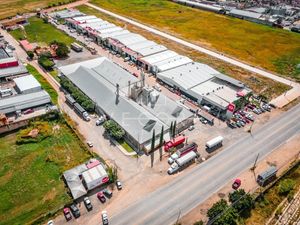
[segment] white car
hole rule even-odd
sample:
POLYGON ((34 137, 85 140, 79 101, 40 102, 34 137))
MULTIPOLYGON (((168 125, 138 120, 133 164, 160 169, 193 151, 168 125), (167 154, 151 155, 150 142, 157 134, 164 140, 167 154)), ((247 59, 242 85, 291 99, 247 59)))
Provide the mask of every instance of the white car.
POLYGON ((54 225, 54 221, 53 220, 49 220, 51 221, 48 221, 47 225, 54 225))
POLYGON ((101 215, 102 219, 102 221, 103 225, 108 225, 109 223, 108 218, 107 211, 102 211, 101 215))
POLYGON ((102 116, 100 116, 98 120, 96 122, 96 126, 98 126, 105 122, 105 118, 102 116))
POLYGON ((93 143, 89 141, 88 140, 87 144, 91 149, 93 147, 93 143))

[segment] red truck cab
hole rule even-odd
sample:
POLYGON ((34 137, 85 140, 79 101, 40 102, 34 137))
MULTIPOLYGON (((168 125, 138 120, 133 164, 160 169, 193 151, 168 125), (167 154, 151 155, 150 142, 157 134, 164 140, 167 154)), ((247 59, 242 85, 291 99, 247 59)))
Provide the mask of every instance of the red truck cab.
POLYGON ((176 137, 172 139, 164 144, 164 151, 166 151, 166 152, 173 147, 175 147, 183 143, 184 143, 184 142, 186 138, 183 136, 180 136, 176 137))

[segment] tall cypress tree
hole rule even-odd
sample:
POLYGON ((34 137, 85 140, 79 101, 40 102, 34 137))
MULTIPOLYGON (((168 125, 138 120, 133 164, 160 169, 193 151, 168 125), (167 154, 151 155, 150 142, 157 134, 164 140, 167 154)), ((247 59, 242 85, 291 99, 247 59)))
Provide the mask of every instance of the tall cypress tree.
POLYGON ((173 133, 172 131, 173 135, 173 139, 175 137, 176 133, 176 124, 177 126, 176 122, 176 120, 173 125, 173 133))
POLYGON ((173 122, 172 120, 170 127, 170 128, 169 132, 172 139, 173 135, 173 122))
POLYGON ((162 149, 164 138, 163 140, 164 132, 164 126, 162 126, 160 137, 160 141, 159 146, 160 146, 159 148, 160 158, 160 162, 162 159, 162 149))
POLYGON ((151 152, 153 152, 155 147, 155 130, 153 130, 153 133, 151 145, 151 152))

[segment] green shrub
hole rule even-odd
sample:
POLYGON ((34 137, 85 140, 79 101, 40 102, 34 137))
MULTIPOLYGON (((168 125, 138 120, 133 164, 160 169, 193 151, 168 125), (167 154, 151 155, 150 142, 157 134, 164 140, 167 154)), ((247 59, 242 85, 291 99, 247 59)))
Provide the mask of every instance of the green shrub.
POLYGON ((201 219, 201 221, 198 221, 193 224, 194 225, 204 225, 204 223, 201 219))
POLYGON ((55 64, 54 63, 54 62, 47 57, 43 55, 39 57, 38 62, 43 68, 47 70, 51 70, 55 64))
POLYGON ((285 195, 285 196, 289 194, 291 190, 292 191, 294 189, 295 185, 296 184, 294 180, 290 179, 285 179, 281 181, 280 182, 278 188, 278 193, 281 195, 285 195))
POLYGON ((111 120, 107 120, 103 125, 104 129, 105 127, 106 132, 110 133, 108 134, 110 135, 117 140, 121 140, 124 136, 125 134, 125 132, 115 121, 111 120))

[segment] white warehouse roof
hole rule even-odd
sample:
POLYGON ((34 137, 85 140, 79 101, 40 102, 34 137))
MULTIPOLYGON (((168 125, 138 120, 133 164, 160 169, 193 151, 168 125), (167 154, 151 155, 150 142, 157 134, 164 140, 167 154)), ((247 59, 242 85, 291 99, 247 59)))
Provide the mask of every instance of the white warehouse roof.
POLYGON ((179 55, 176 56, 163 61, 157 63, 151 64, 154 65, 156 67, 157 71, 158 72, 165 71, 179 66, 193 62, 191 59, 185 56, 179 55))
POLYGON ((39 82, 30 74, 31 75, 28 75, 20 77, 13 79, 13 80, 20 91, 23 92, 30 89, 41 88, 41 86, 39 82))
POLYGON ((127 30, 118 30, 120 31, 116 31, 109 33, 103 33, 102 35, 102 33, 98 35, 100 38, 104 39, 108 38, 112 38, 116 36, 131 33, 127 30))
POLYGON ((158 62, 165 60, 169 58, 171 58, 178 55, 176 52, 169 50, 156 54, 142 58, 141 61, 145 62, 146 63, 151 65, 158 62))
POLYGON ((138 34, 130 33, 128 35, 124 37, 118 36, 114 37, 114 39, 118 41, 124 45, 127 46, 131 44, 137 43, 147 40, 142 36, 138 34))
POLYGON ((137 52, 141 55, 143 56, 147 56, 162 52, 167 50, 167 48, 165 46, 161 45, 153 45, 155 46, 151 46, 141 49, 140 48, 137 52))
POLYGON ((109 33, 124 30, 120 27, 109 27, 111 28, 107 28, 99 31, 99 30, 97 31, 101 32, 101 34, 109 33))
POLYGON ((72 18, 74 21, 81 22, 85 22, 89 20, 97 18, 98 17, 91 15, 93 16, 83 16, 72 18))
POLYGON ((215 74, 219 74, 220 73, 207 65, 195 62, 193 62, 188 64, 172 69, 157 74, 157 77, 162 80, 168 80, 168 84, 170 82, 175 83, 183 89, 185 90, 189 89, 206 81, 214 77, 215 74))
POLYGON ((158 45, 155 42, 147 40, 140 42, 136 44, 132 44, 125 46, 128 48, 134 51, 137 51, 144 48, 153 46, 158 45))

